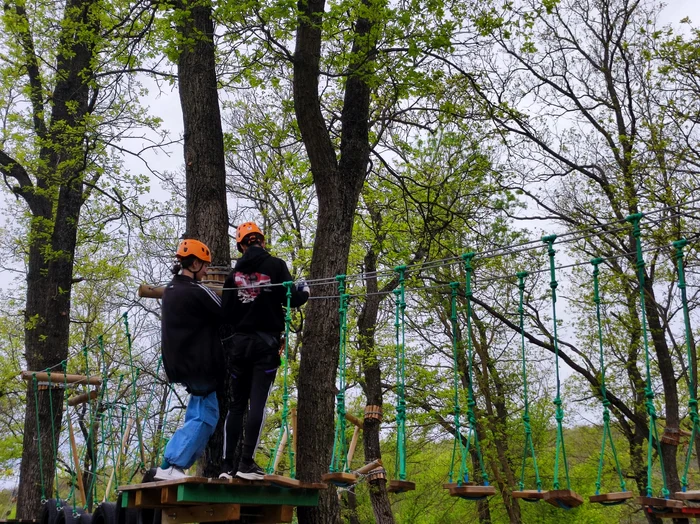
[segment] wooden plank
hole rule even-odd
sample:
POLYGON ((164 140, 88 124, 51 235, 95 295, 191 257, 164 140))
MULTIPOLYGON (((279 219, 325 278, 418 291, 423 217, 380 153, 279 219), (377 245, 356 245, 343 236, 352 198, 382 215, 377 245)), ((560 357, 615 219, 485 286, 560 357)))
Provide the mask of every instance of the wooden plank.
POLYGON ((387 491, 391 493, 402 493, 415 490, 415 483, 413 482, 398 480, 391 480, 388 487, 387 486, 387 491))
POLYGON ((177 486, 166 486, 161 489, 160 495, 160 501, 162 505, 173 504, 177 504, 177 486))
POLYGON ((264 480, 269 482, 277 486, 288 488, 299 488, 302 484, 299 480, 279 475, 265 475, 264 480))
POLYGON ((544 499, 545 491, 539 490, 518 490, 511 492, 511 498, 521 499, 527 502, 536 502, 544 499))
POLYGON ((589 497, 589 501, 592 503, 599 503, 603 505, 611 505, 624 502, 624 501, 629 499, 634 498, 634 493, 627 491, 622 492, 616 492, 594 495, 589 497))
POLYGON ((354 429, 353 434, 349 448, 346 460, 347 468, 351 467, 352 461, 356 448, 360 431, 360 427, 356 426, 354 429))
POLYGON ((279 445, 276 451, 274 464, 272 472, 275 473, 278 471, 279 464, 281 460, 284 447, 287 443, 288 437, 288 431, 286 426, 283 431, 282 437, 280 440, 279 445))
POLYGON ((161 492, 158 490, 151 489, 153 490, 139 490, 135 492, 134 501, 134 507, 139 508, 158 508, 162 507, 161 496, 161 492))
POLYGON ((475 485, 471 486, 465 485, 454 487, 449 489, 450 495, 470 500, 479 500, 496 494, 495 486, 485 486, 475 485))
POLYGON ((97 375, 88 377, 84 375, 70 374, 66 374, 59 372, 54 372, 50 373, 50 382, 49 379, 49 373, 45 372, 21 371, 21 378, 26 381, 32 381, 35 374, 38 382, 56 384, 54 385, 73 384, 87 384, 100 386, 102 382, 101 377, 97 375))
POLYGON ((345 486, 352 485, 356 483, 358 478, 356 474, 351 473, 339 472, 334 473, 329 473, 322 475, 322 480, 333 484, 337 486, 345 486))
POLYGON ((649 497, 641 496, 637 498, 637 503, 646 508, 655 508, 663 510, 664 509, 671 509, 682 508, 684 504, 681 500, 669 499, 658 497, 649 497))
POLYGON ((241 506, 241 518, 249 523, 262 524, 289 523, 293 521, 294 511, 294 506, 286 506, 241 506))
POLYGON ((346 413, 345 415, 345 419, 352 423, 356 428, 363 429, 364 422, 350 413, 346 413))
POLYGON ((167 508, 162 510, 162 522, 170 524, 199 523, 197 522, 215 522, 235 520, 240 520, 241 510, 239 504, 218 504, 216 505, 209 505, 186 507, 177 507, 167 508))
MULTIPOLYGON (((140 489, 159 488, 170 486, 176 486, 188 484, 195 484, 218 485, 216 484, 239 486, 248 486, 252 485, 261 486, 270 486, 271 483, 264 481, 250 481, 243 479, 236 478, 231 480, 221 479, 215 479, 204 477, 187 477, 187 478, 172 480, 160 480, 153 482, 126 485, 118 486, 117 491, 135 491, 140 489)), ((302 481, 299 487, 301 489, 326 489, 327 485, 321 482, 311 483, 302 481)))
POLYGON ((700 502, 700 491, 684 491, 674 493, 674 499, 681 500, 691 502, 700 502))
POLYGON ((543 498, 548 503, 558 508, 567 509, 575 508, 583 503, 583 498, 578 494, 575 491, 566 489, 567 490, 553 490, 547 491, 543 498))

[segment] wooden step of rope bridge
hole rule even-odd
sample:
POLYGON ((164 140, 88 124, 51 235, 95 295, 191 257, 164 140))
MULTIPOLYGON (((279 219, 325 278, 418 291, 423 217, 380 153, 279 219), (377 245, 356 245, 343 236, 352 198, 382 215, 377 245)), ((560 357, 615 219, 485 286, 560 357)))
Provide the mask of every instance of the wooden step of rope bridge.
POLYGON ((293 508, 299 506, 314 506, 318 504, 320 490, 326 489, 327 485, 322 483, 309 483, 294 481, 284 488, 278 480, 247 481, 241 479, 225 480, 196 477, 182 479, 119 486, 122 507, 129 508, 162 510, 162 524, 177 524, 195 522, 214 522, 245 519, 246 522, 265 523, 291 522, 293 517, 293 508))

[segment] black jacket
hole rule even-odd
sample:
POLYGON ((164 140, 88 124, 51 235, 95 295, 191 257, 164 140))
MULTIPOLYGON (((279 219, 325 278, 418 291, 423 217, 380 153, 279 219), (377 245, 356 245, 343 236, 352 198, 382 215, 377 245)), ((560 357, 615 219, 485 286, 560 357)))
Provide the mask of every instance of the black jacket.
POLYGON ((164 369, 170 382, 184 384, 192 395, 206 395, 216 390, 223 376, 223 355, 219 331, 219 327, 223 321, 223 312, 220 299, 215 292, 191 278, 183 275, 176 275, 166 288, 162 300, 162 353, 164 369))
MULTIPOLYGON (((278 336, 284 329, 284 319, 285 315, 283 307, 287 302, 285 287, 277 284, 293 280, 284 261, 271 255, 260 246, 251 246, 246 251, 224 283, 223 304, 227 321, 232 324, 234 331, 238 333, 249 333, 262 332, 271 333, 278 336)), ((309 294, 292 286, 291 307, 299 307, 309 299, 309 294)))

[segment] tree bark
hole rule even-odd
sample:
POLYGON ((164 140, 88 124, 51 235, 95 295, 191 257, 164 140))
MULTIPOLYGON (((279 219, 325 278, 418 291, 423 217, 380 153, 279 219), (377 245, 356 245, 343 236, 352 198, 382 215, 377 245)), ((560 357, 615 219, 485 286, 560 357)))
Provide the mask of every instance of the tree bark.
MULTIPOLYGON (((46 139, 40 150, 41 172, 36 173, 36 188, 26 179, 17 191, 27 202, 32 213, 30 229, 25 316, 25 359, 30 370, 39 371, 49 368, 54 372, 62 372, 61 363, 68 355, 72 276, 80 212, 84 200, 82 179, 85 168, 85 130, 83 120, 88 112, 94 45, 90 38, 76 37, 77 29, 95 30, 92 14, 94 0, 70 0, 67 4, 58 48, 67 50, 57 56, 58 80, 53 93, 53 102, 47 136, 42 117, 35 119, 35 130, 39 136, 46 139)), ((62 418, 64 393, 61 388, 36 391, 31 381, 28 386, 17 511, 17 519, 36 519, 41 508, 42 491, 50 498, 53 487, 55 464, 53 449, 57 448, 62 418)), ((41 85, 38 75, 34 80, 41 85)))
MULTIPOLYGON (((310 162, 318 200, 318 216, 310 272, 311 280, 346 273, 355 212, 369 162, 369 115, 370 89, 362 74, 353 71, 368 59, 367 39, 357 38, 351 50, 357 61, 351 65, 351 72, 347 80, 341 119, 340 162, 338 160, 321 111, 318 87, 319 66, 322 39, 321 22, 325 6, 324 0, 310 0, 298 2, 299 15, 294 60, 293 94, 297 121, 310 162)), ((325 298, 309 301, 304 329, 304 348, 301 357, 298 390, 299 423, 298 472, 300 480, 316 482, 329 467, 333 443, 333 395, 338 353, 338 317, 328 312, 337 310, 338 300, 325 298)), ((339 519, 338 501, 334 490, 324 490, 317 508, 299 508, 298 517, 301 524, 329 524, 339 519)), ((367 35, 371 25, 367 20, 358 19, 354 27, 355 35, 361 37, 367 35)), ((337 294, 336 286, 319 286, 314 289, 321 297, 337 294)))
MULTIPOLYGON (((212 265, 231 267, 231 260, 228 227, 228 213, 226 197, 224 146, 217 87, 213 23, 211 2, 205 0, 192 3, 178 2, 177 8, 183 15, 179 30, 183 40, 189 43, 181 48, 178 63, 178 86, 183 116, 186 187, 186 233, 204 242, 212 251, 212 265)), ((217 393, 220 412, 220 421, 215 432, 210 439, 200 463, 200 468, 205 476, 216 477, 221 471, 223 444, 223 426, 229 403, 227 396, 230 389, 224 386, 217 393)))
MULTIPOLYGON (((376 275, 366 279, 367 294, 358 319, 359 345, 359 353, 363 356, 361 364, 365 379, 364 390, 366 397, 367 405, 383 406, 383 396, 381 386, 381 370, 379 361, 376 355, 375 336, 380 302, 386 295, 377 294, 378 288, 376 275)), ((394 519, 387 491, 387 480, 379 478, 369 483, 369 492, 376 524, 394 524, 394 519)), ((363 438, 365 458, 366 463, 381 458, 380 438, 381 420, 374 418, 364 418, 363 438)), ((365 257, 365 272, 371 276, 377 269, 377 259, 375 251, 371 248, 365 257)))

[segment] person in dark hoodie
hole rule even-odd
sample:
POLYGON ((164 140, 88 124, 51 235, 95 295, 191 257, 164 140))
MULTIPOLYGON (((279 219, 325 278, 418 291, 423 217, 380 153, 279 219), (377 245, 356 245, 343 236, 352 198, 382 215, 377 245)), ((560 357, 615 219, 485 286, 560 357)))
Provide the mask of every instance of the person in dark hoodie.
MULTIPOLYGON (((219 478, 230 479, 234 476, 251 480, 258 480, 264 478, 264 471, 253 461, 264 419, 265 405, 280 363, 280 336, 285 327, 286 288, 280 284, 293 281, 285 261, 269 254, 265 249, 265 236, 255 223, 247 222, 238 226, 236 238, 238 250, 243 253, 225 282, 223 294, 223 306, 227 321, 233 326, 233 335, 226 341, 225 354, 227 361, 227 370, 231 375, 230 384, 232 401, 225 421, 222 472, 219 478), (243 417, 247 409, 247 415, 241 457, 238 465, 233 463, 233 458, 243 427, 243 417)), ((309 299, 309 287, 302 281, 292 288, 291 307, 299 307, 309 299)))
POLYGON ((176 254, 177 262, 172 270, 174 277, 166 287, 162 299, 162 361, 169 383, 183 383, 190 395, 183 426, 174 433, 165 450, 163 463, 156 471, 154 478, 160 480, 173 480, 187 477, 184 470, 192 466, 202 453, 218 422, 219 412, 216 390, 223 380, 223 353, 218 329, 224 319, 220 296, 200 282, 207 272, 211 259, 210 249, 203 243, 192 238, 180 241, 176 254))

